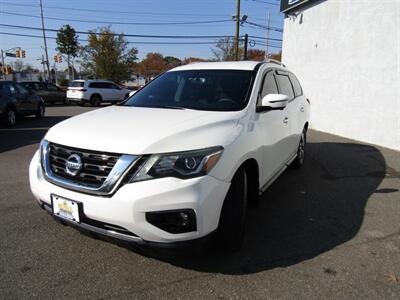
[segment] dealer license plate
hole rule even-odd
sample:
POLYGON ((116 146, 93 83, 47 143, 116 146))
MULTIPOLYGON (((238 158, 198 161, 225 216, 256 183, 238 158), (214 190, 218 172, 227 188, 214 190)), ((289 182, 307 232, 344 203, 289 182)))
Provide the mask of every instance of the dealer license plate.
POLYGON ((79 223, 80 222, 79 207, 79 203, 75 201, 68 199, 55 195, 51 195, 52 199, 53 214, 58 217, 79 223))

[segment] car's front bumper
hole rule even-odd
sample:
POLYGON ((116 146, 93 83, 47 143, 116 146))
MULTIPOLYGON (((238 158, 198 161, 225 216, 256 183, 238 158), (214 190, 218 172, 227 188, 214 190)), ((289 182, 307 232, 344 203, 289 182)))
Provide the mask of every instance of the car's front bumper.
POLYGON ((100 234, 130 242, 142 244, 157 243, 165 243, 169 244, 201 238, 213 232, 217 229, 221 210, 225 196, 231 183, 222 181, 210 176, 206 176, 185 180, 174 178, 163 178, 122 185, 111 197, 101 197, 73 191, 60 187, 49 182, 44 177, 40 163, 39 152, 37 152, 32 159, 29 169, 31 190, 41 206, 51 212, 51 193, 56 195, 80 202, 83 206, 83 217, 80 223, 72 223, 77 227, 100 234), (192 209, 196 215, 196 231, 174 234, 163 230, 149 223, 146 219, 146 212, 179 210, 181 209, 192 209), (127 230, 127 233, 110 229, 108 225, 120 227, 127 230))

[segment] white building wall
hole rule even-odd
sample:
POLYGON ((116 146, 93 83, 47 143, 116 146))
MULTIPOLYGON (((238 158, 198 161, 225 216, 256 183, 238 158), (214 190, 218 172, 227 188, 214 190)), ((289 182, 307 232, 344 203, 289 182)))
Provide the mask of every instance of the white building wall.
POLYGON ((312 6, 303 8, 296 13, 296 17, 285 18, 283 44, 283 62, 298 76, 306 95, 311 101, 311 128, 395 149, 400 150, 400 0, 327 0, 319 2, 312 6))

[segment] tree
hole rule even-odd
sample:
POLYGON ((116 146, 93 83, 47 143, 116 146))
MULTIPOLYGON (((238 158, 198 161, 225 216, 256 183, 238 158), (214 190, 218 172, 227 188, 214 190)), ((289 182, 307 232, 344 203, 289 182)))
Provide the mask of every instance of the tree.
POLYGON ((247 59, 250 60, 259 61, 263 61, 265 58, 265 52, 264 50, 256 49, 249 49, 247 53, 247 59))
POLYGON ((88 36, 88 45, 84 47, 82 53, 83 57, 83 61, 82 65, 84 69, 94 75, 94 77, 99 78, 106 79, 118 82, 125 80, 129 78, 136 60, 138 51, 136 48, 128 48, 128 42, 125 38, 124 34, 116 34, 111 31, 110 27, 104 27, 90 32, 88 36))
MULTIPOLYGON (((56 44, 57 42, 57 48, 55 49, 61 53, 66 55, 67 57, 68 70, 70 70, 70 58, 72 57, 76 57, 79 50, 80 49, 78 41, 78 36, 74 28, 67 24, 60 28, 60 29, 57 33, 56 44)), ((70 71, 68 74, 70 79, 74 76, 70 76, 70 71)))
POLYGON ((167 67, 167 64, 162 54, 154 52, 149 52, 146 56, 141 62, 137 64, 136 69, 137 73, 138 73, 144 76, 147 82, 151 77, 152 77, 156 76, 161 73, 165 71, 167 67))
POLYGON ((164 59, 166 65, 166 69, 168 70, 176 67, 181 65, 182 63, 182 61, 180 59, 173 56, 165 56, 164 59))
POLYGON ((182 65, 185 65, 190 63, 199 62, 205 62, 209 60, 207 60, 202 58, 192 57, 188 57, 186 58, 182 61, 182 65))
MULTIPOLYGON (((217 49, 211 49, 212 52, 214 56, 217 61, 231 61, 235 60, 235 53, 234 40, 230 38, 225 38, 219 39, 215 47, 217 49)), ((239 49, 239 57, 243 57, 244 50, 241 46, 239 49)))
POLYGON ((279 53, 274 53, 269 55, 271 59, 275 59, 276 60, 281 61, 282 57, 282 51, 277 52, 279 53))

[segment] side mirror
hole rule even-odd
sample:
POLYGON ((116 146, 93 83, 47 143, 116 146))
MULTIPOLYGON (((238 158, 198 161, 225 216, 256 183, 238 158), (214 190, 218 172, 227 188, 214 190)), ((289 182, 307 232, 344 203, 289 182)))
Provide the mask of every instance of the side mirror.
POLYGON ((280 94, 268 94, 262 98, 261 105, 258 107, 259 111, 274 110, 281 110, 285 108, 290 98, 286 95, 280 94))

